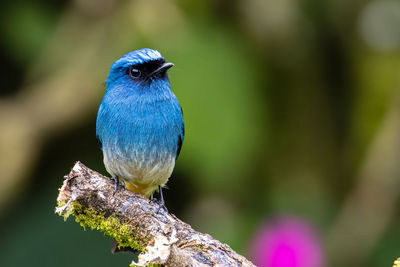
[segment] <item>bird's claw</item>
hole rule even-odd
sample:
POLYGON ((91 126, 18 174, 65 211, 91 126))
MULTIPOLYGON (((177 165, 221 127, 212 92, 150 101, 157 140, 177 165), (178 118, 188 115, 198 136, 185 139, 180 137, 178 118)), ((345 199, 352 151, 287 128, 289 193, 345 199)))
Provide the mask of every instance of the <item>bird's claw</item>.
POLYGON ((151 195, 151 199, 150 200, 158 204, 159 206, 156 212, 156 214, 157 212, 158 214, 162 207, 168 214, 169 212, 165 204, 165 203, 162 191, 162 187, 160 186, 159 185, 160 200, 158 200, 158 199, 154 197, 154 193, 151 195))
POLYGON ((157 204, 158 206, 156 212, 158 215, 160 211, 162 209, 164 209, 168 214, 169 212, 164 202, 161 201, 154 197, 152 197, 151 200, 152 202, 157 204))
POLYGON ((115 194, 118 190, 120 188, 125 189, 125 185, 124 182, 119 180, 117 176, 114 176, 111 178, 114 182, 114 190, 113 195, 115 195, 115 194))

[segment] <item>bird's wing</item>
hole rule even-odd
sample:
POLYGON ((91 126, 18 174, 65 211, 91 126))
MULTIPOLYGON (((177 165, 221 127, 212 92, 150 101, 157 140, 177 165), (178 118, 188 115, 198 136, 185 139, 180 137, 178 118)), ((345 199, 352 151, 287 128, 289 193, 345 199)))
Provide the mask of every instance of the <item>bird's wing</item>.
POLYGON ((101 138, 99 134, 100 128, 100 119, 99 117, 101 116, 103 108, 103 103, 101 103, 99 109, 96 122, 96 137, 98 141, 99 146, 100 144, 100 149, 102 149, 102 142, 101 138))
MULTIPOLYGON (((182 146, 185 134, 185 126, 183 120, 184 119, 182 119, 181 130, 181 131, 178 137, 178 142, 177 146, 176 159, 177 159, 180 153, 182 146)), ((183 118, 183 111, 181 107, 181 110, 182 116, 183 118)))

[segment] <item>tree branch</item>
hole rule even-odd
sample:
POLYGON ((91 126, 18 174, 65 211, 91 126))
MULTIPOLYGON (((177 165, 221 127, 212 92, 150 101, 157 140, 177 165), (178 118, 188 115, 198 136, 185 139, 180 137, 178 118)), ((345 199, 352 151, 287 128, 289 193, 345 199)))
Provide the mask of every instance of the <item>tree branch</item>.
POLYGON ((159 204, 149 200, 143 196, 124 189, 118 190, 114 195, 114 185, 113 181, 90 169, 78 161, 65 179, 57 199, 58 205, 55 212, 66 218, 72 214, 83 227, 87 226, 99 230, 112 237, 118 241, 121 247, 129 247, 141 251, 137 262, 131 262, 135 266, 146 266, 150 264, 159 264, 167 266, 254 266, 251 262, 231 249, 228 245, 224 244, 207 234, 200 233, 194 230, 190 226, 164 210, 159 204))

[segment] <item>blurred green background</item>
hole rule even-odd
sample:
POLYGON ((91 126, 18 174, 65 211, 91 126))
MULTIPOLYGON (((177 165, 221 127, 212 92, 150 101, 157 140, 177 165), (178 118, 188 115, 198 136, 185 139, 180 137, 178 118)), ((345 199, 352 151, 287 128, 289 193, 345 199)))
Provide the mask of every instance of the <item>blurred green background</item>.
POLYGON ((299 217, 313 225, 321 237, 326 266, 390 266, 400 254, 400 74, 400 2, 394 0, 356 1, 334 0, 207 0, 203 1, 165 0, 64 0, 0 1, 0 54, 1 66, 0 107, 0 266, 127 266, 132 258, 129 254, 111 255, 111 239, 91 230, 84 231, 71 218, 66 222, 54 213, 58 191, 66 174, 77 160, 106 175, 101 152, 95 136, 95 122, 98 108, 105 90, 105 80, 111 65, 117 58, 132 50, 147 47, 159 50, 175 67, 169 71, 173 89, 183 107, 186 126, 186 135, 181 154, 165 194, 169 210, 198 230, 212 235, 246 256, 251 256, 250 245, 257 229, 275 215, 286 214, 299 217))

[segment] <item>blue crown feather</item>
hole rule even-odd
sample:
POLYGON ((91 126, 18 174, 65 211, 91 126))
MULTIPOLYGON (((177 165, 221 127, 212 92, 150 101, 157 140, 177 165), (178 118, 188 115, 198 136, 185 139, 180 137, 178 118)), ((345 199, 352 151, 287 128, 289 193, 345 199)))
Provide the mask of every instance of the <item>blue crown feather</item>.
POLYGON ((148 48, 144 48, 142 49, 133 51, 126 54, 119 59, 113 64, 111 68, 118 67, 122 67, 132 65, 142 64, 148 62, 156 60, 163 58, 159 51, 150 49, 148 48))

